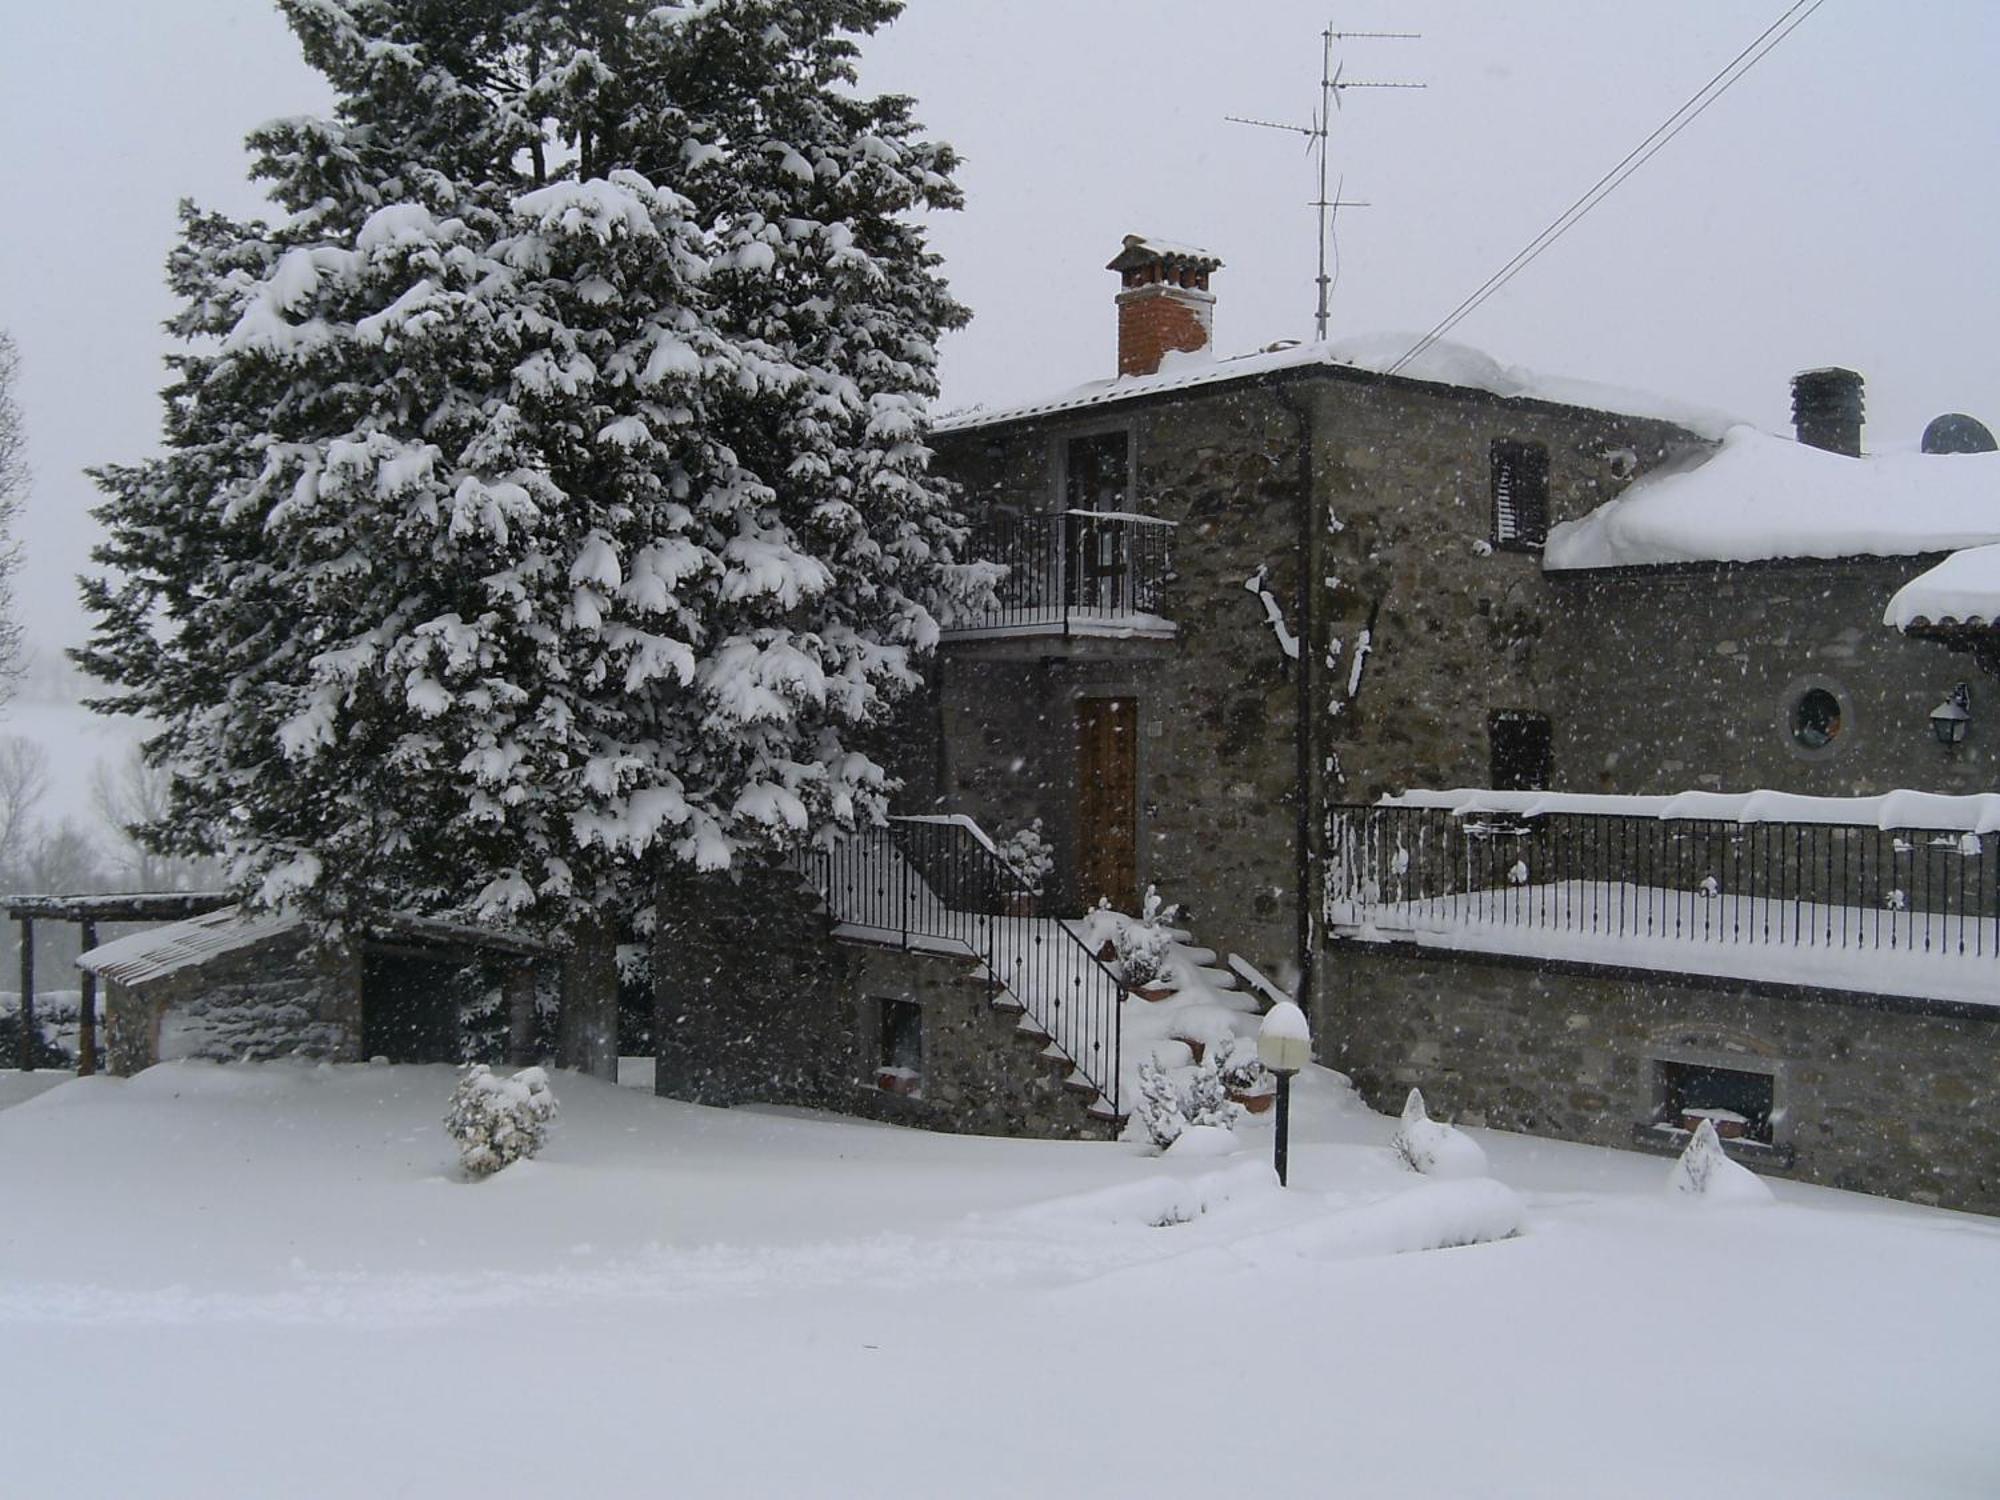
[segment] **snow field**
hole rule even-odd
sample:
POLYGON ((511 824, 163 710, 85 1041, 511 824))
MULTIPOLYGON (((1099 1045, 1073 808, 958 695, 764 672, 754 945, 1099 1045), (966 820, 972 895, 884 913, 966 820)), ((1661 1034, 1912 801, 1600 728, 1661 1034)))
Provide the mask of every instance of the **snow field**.
POLYGON ((72 1080, 0 1113, 0 1405, 17 1434, 9 1494, 83 1496, 684 1494, 689 1495, 1208 1495, 1225 1486, 1350 1495, 1678 1495, 1715 1488, 1772 1495, 1981 1495, 2000 1485, 1987 1397, 2000 1370, 2000 1228, 1983 1220, 1777 1183, 1776 1205, 1693 1204, 1669 1192, 1664 1160, 1475 1131, 1495 1175, 1456 1182, 1416 1177, 1387 1149, 1396 1122, 1366 1112, 1324 1072, 1300 1078, 1290 1192, 1272 1184, 1261 1133, 1225 1160, 1156 1158, 1129 1144, 1028 1142, 930 1135, 779 1110, 708 1111, 558 1073, 561 1121, 544 1154, 477 1184, 458 1179, 441 1123, 453 1069, 173 1064, 129 1080, 72 1080))

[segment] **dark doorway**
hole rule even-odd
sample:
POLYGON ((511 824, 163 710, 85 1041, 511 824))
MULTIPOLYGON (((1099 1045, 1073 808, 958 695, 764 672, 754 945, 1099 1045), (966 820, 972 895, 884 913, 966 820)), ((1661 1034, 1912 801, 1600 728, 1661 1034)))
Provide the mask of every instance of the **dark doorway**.
POLYGON ((1121 911, 1136 912, 1137 732, 1136 699, 1126 698, 1085 698, 1077 701, 1078 784, 1076 825, 1079 895, 1087 906, 1103 896, 1121 911))
POLYGON ((363 1057, 382 1057, 393 1063, 458 1062, 461 1057, 459 1012, 462 994, 473 978, 462 965, 396 954, 370 953, 364 958, 362 1004, 363 1057))
POLYGON ((1130 476, 1129 438, 1124 431, 1090 435, 1070 440, 1065 450, 1065 504, 1067 509, 1091 511, 1121 511, 1126 510, 1130 476))
POLYGON ((1497 710, 1489 715, 1490 786, 1497 790, 1547 790, 1552 780, 1552 732, 1550 722, 1544 715, 1520 710, 1497 710))

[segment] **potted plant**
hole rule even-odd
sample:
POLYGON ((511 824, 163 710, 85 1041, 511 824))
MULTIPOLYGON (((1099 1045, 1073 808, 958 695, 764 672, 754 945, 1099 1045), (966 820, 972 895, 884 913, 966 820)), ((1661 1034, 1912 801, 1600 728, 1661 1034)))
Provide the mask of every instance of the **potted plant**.
POLYGON ((1036 917, 1045 885, 1054 868, 1054 851, 1042 833, 1043 823, 1039 817, 997 845, 997 852, 1004 866, 1019 882, 1019 887, 1005 892, 1003 900, 1007 916, 1036 917))

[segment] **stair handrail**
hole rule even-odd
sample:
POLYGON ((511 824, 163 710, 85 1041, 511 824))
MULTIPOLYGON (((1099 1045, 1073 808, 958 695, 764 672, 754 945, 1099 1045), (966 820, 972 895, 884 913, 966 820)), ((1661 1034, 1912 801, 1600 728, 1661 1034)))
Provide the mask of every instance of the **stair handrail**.
POLYGON ((892 815, 887 826, 860 830, 816 851, 822 894, 835 921, 896 936, 905 950, 918 946, 917 939, 957 944, 981 961, 991 997, 1010 992, 1113 1115, 1122 1117, 1122 1061, 1123 983, 1064 919, 1027 915, 1036 893, 974 819, 962 814, 892 815))

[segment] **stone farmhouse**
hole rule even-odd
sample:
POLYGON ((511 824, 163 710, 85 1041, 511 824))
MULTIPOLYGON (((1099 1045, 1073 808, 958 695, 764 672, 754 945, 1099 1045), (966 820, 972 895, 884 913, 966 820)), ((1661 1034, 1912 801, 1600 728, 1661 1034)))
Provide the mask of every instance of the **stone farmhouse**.
MULTIPOLYGON (((1671 1153, 1704 1117, 1759 1171, 2000 1212, 2000 566, 2000 457, 1977 422, 1941 418, 1919 450, 1863 454, 1861 377, 1814 370, 1794 382, 1797 434, 1769 435, 1654 398, 1532 376, 1442 345, 1409 362, 1398 344, 1281 345, 1233 359, 1211 350, 1217 256, 1133 235, 1116 254, 1116 375, 1040 401, 940 420, 937 462, 962 485, 975 554, 1006 569, 986 607, 949 622, 925 691, 883 740, 904 789, 897 819, 773 869, 751 871, 726 903, 683 888, 663 894, 653 956, 658 1089, 707 1102, 791 1102, 949 1130, 1099 1136, 1125 1128, 1140 1068, 1233 1057, 1273 998, 1296 995, 1313 1019, 1318 1055, 1384 1108, 1419 1086, 1435 1111, 1468 1123, 1671 1153), (1132 923, 1153 887, 1179 911, 1152 925, 1166 947, 1144 984, 1125 949, 1132 923)), ((136 999, 122 1034, 146 1034, 150 986, 182 985, 170 928, 97 966, 136 999)), ((533 1033, 526 955, 486 955, 511 981, 515 1051, 533 1033)), ((568 1055, 601 1073, 615 1062, 606 1025, 593 1034, 568 1055)), ((385 956, 427 958, 436 933, 381 937, 385 956)))
POLYGON ((949 630, 922 711, 898 731, 910 823, 826 858, 815 881, 841 943, 801 943, 793 981, 760 1002, 748 973, 724 982, 734 1000, 681 1008, 670 962, 662 966, 661 1086, 712 1098, 781 1096, 950 1128, 1064 1132, 1124 1115, 1138 1056, 1181 1062, 1280 990, 1303 997, 1322 1056, 1384 1108, 1413 1086, 1461 1121, 1671 1152, 1704 1113, 1757 1168, 1872 1191, 2000 1210, 2000 1142, 1990 1108, 2000 1050, 2000 741, 1994 729, 2000 582, 1975 549, 2000 541, 2000 457, 1962 452, 1862 456, 1860 377, 1811 371, 1795 384, 1798 435, 1772 436, 1650 398, 1509 372, 1468 351, 1440 350, 1396 374, 1387 347, 1283 346, 1228 360, 1209 351, 1216 256, 1132 237, 1117 255, 1118 375, 1036 403, 941 421, 938 461, 963 484, 980 554, 1009 567, 994 608, 949 630), (1049 956, 1100 896, 1129 913, 1152 885, 1179 906, 1180 974, 1209 1007, 1174 1020, 1104 994, 1089 953, 1049 956), (1037 822, 1054 856, 1034 924, 1011 916, 982 844, 1037 822), (1024 1083, 1022 1035, 1074 1096, 1024 1083))

